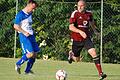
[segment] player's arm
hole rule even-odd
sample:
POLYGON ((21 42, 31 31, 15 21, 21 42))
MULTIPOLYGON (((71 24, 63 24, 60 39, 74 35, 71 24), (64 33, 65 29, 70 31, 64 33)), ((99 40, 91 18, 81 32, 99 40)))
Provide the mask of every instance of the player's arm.
POLYGON ((16 15, 14 23, 14 26, 13 26, 15 30, 20 32, 24 34, 25 36, 29 36, 30 34, 24 30, 22 29, 20 25, 22 20, 24 20, 22 18, 22 14, 20 12, 16 15))
POLYGON ((90 21, 90 25, 96 35, 99 35, 99 33, 97 29, 96 25, 94 21, 90 21))
POLYGON ((69 26, 69 30, 70 30, 74 32, 78 33, 84 38, 88 37, 87 36, 86 33, 81 30, 76 28, 74 25, 75 24, 70 24, 69 26))
POLYGON ((14 28, 15 30, 20 32, 24 34, 25 36, 29 36, 30 34, 22 29, 19 25, 15 24, 14 23, 14 28))
POLYGON ((99 35, 99 33, 96 26, 95 22, 93 18, 93 14, 91 12, 89 24, 96 35, 99 35))

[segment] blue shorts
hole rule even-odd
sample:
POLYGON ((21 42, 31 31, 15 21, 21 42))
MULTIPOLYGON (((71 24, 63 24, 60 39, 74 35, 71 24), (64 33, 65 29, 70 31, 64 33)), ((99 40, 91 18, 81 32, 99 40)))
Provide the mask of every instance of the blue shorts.
POLYGON ((39 52, 40 50, 40 49, 35 39, 35 36, 33 35, 31 35, 27 37, 23 34, 21 33, 19 33, 20 42, 22 50, 22 54, 25 54, 33 52, 39 52))

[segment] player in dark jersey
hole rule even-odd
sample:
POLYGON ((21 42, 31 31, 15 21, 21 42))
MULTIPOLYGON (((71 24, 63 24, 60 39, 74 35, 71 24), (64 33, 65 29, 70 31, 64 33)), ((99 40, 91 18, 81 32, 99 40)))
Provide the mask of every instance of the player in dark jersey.
POLYGON ((89 11, 85 10, 86 5, 85 1, 81 0, 79 0, 77 6, 77 10, 76 10, 71 14, 70 21, 69 29, 71 32, 72 47, 72 51, 69 52, 68 62, 71 63, 73 62, 71 61, 76 61, 77 63, 80 59, 80 53, 83 47, 87 49, 88 53, 90 54, 93 59, 93 61, 94 61, 99 74, 100 80, 104 80, 102 79, 106 78, 107 75, 105 74, 103 74, 100 62, 100 56, 97 56, 96 51, 92 42, 90 38, 89 24, 92 27, 95 32, 96 32, 96 26, 94 25, 94 21, 92 15, 93 14, 89 11))

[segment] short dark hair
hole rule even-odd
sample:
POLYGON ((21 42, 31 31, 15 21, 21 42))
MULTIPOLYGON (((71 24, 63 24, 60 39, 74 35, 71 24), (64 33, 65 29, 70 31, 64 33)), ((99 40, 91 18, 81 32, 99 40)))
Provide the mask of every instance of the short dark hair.
POLYGON ((77 0, 77 2, 82 1, 86 2, 86 0, 77 0))
POLYGON ((28 3, 31 3, 36 5, 37 8, 38 4, 36 1, 32 0, 28 0, 28 3))

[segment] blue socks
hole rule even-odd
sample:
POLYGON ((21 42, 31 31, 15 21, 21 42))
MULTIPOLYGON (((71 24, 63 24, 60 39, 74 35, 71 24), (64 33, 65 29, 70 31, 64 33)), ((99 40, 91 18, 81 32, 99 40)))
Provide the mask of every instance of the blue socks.
POLYGON ((25 72, 28 73, 29 73, 35 61, 35 58, 29 58, 28 63, 27 61, 27 66, 25 72))
POLYGON ((27 54, 23 55, 21 59, 16 63, 16 65, 20 65, 21 66, 24 62, 28 60, 27 56, 25 55, 27 54))
POLYGON ((26 55, 23 55, 21 59, 17 61, 19 62, 16 62, 16 66, 17 65, 21 66, 24 62, 28 60, 27 65, 25 72, 28 73, 29 73, 35 61, 35 58, 30 58, 28 59, 26 55))

